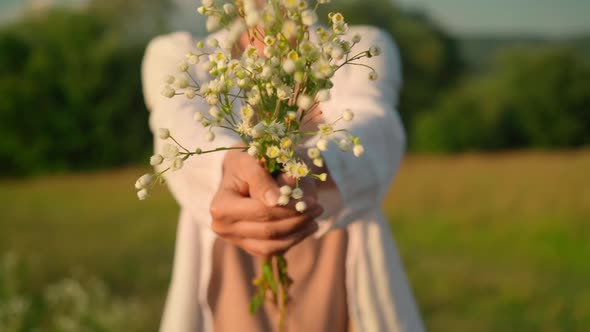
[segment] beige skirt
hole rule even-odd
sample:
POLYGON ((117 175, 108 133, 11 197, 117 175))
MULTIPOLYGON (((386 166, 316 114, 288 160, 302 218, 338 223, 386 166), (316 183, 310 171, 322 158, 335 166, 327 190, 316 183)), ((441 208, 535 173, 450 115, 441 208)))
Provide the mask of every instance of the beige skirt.
MULTIPOLYGON (((290 275, 294 282, 290 290, 291 300, 287 307, 287 317, 285 323, 285 331, 290 332, 346 332, 349 326, 345 282, 345 261, 348 237, 346 230, 338 229, 327 233, 319 239, 308 238, 287 252, 286 256, 290 275)), ((216 239, 213 251, 213 267, 208 294, 208 300, 213 313, 214 332, 252 332, 276 331, 278 324, 278 309, 272 304, 267 303, 252 317, 249 312, 249 302, 256 289, 252 284, 252 280, 259 275, 261 260, 251 256, 242 250, 220 239, 216 239)))

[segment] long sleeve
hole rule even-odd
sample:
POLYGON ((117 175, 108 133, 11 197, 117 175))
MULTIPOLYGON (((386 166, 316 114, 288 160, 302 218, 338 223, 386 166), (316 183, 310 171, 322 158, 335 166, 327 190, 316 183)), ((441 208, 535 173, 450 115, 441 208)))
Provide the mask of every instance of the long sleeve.
POLYGON ((348 213, 350 220, 340 222, 351 222, 357 214, 370 209, 378 208, 391 183, 392 179, 398 168, 405 149, 405 133, 397 112, 398 92, 401 85, 401 69, 398 51, 392 40, 386 33, 371 27, 354 27, 349 33, 361 33, 363 40, 353 49, 353 53, 367 49, 373 45, 377 45, 382 48, 382 55, 362 60, 362 63, 373 67, 379 76, 375 82, 368 79, 369 69, 365 67, 349 65, 337 72, 334 78, 335 85, 331 99, 321 105, 325 122, 329 123, 340 117, 345 108, 354 111, 355 117, 351 122, 339 121, 338 128, 346 128, 355 136, 359 136, 366 152, 359 157, 341 151, 332 144, 323 155, 331 176, 338 188, 342 206, 348 213))
MULTIPOLYGON (((215 130, 216 137, 213 142, 207 142, 204 138, 206 131, 202 126, 193 119, 194 112, 205 112, 208 108, 207 104, 199 98, 190 100, 183 96, 178 96, 170 99, 159 94, 164 86, 163 78, 167 75, 178 73, 177 65, 187 52, 194 51, 195 40, 186 32, 180 32, 156 38, 148 45, 143 63, 142 74, 145 100, 150 112, 150 127, 154 135, 159 128, 167 128, 175 139, 190 151, 200 148, 204 150, 232 146, 242 141, 237 136, 226 130, 215 130)), ((190 157, 179 171, 167 171, 165 178, 170 190, 183 210, 187 210, 192 219, 199 222, 209 224, 210 220, 209 207, 211 200, 219 185, 222 173, 222 163, 225 153, 221 151, 207 154, 190 157)), ((207 79, 205 71, 191 68, 191 74, 198 81, 203 81, 207 79)), ((161 153, 165 142, 155 137, 154 146, 155 153, 161 153)))

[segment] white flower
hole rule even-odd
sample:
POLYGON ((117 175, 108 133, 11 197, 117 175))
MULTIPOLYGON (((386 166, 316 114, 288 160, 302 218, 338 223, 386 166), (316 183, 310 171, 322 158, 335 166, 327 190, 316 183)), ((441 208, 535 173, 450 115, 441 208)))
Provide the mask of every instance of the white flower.
POLYGON ((301 14, 302 23, 307 26, 311 26, 315 24, 318 20, 317 14, 312 10, 304 10, 301 14))
POLYGON ((159 165, 163 162, 163 158, 162 155, 158 154, 156 154, 150 157, 150 165, 155 166, 159 165))
POLYGON ((329 136, 333 134, 334 132, 334 130, 331 124, 324 123, 319 125, 318 124, 318 128, 321 136, 329 136))
POLYGON ((326 173, 322 173, 318 175, 317 176, 317 177, 320 181, 325 182, 327 179, 327 175, 326 173))
POLYGON ((281 139, 280 146, 283 149, 287 149, 291 147, 293 143, 293 141, 292 139, 288 137, 285 137, 281 139))
POLYGON ((171 160, 175 158, 179 155, 179 150, 177 146, 173 144, 167 143, 163 146, 162 152, 162 156, 167 160, 171 160))
POLYGON ((137 194, 139 200, 144 200, 148 198, 149 197, 149 193, 146 189, 142 189, 138 191, 137 194))
POLYGON ((187 89, 186 91, 185 89, 185 95, 188 99, 192 99, 196 96, 196 92, 195 91, 191 89, 187 89))
POLYGON ((283 195, 281 195, 278 200, 277 203, 279 206, 286 206, 289 202, 289 196, 283 195))
POLYGON ((305 202, 303 201, 301 201, 296 203, 295 207, 298 212, 305 212, 307 210, 307 206, 305 202))
POLYGON ((194 120, 198 122, 202 121, 204 117, 203 114, 197 111, 193 115, 194 120))
POLYGON ((292 121, 296 119, 297 115, 297 112, 293 111, 289 111, 288 113, 287 111, 287 118, 292 121))
POLYGON ((165 140, 169 138, 170 137, 170 133, 169 129, 165 128, 160 128, 157 130, 157 134, 159 138, 165 140))
POLYGON ((322 89, 317 92, 316 97, 317 101, 322 102, 328 101, 330 98, 331 97, 329 89, 322 89))
POLYGON ((315 158, 314 160, 313 158, 313 163, 316 167, 320 167, 320 168, 324 166, 323 159, 321 158, 315 158))
POLYGON ((294 189, 287 185, 281 186, 279 190, 281 195, 290 196, 292 192, 292 190, 294 189))
POLYGON ((308 148, 307 153, 308 157, 312 159, 316 159, 316 158, 320 157, 321 154, 319 149, 317 148, 318 147, 308 148))
POLYGON ((379 46, 375 45, 376 46, 372 46, 369 50, 369 54, 372 56, 377 56, 381 54, 381 48, 379 46))
POLYGON ((161 93, 164 96, 168 98, 172 98, 175 94, 176 93, 175 89, 170 86, 171 85, 166 85, 163 89, 161 93))
POLYGON ((251 119, 254 115, 254 109, 249 105, 245 105, 247 106, 243 106, 240 110, 241 117, 246 120, 247 120, 251 119))
POLYGON ((364 152, 364 147, 360 144, 355 144, 353 148, 353 154, 357 157, 361 156, 364 152))
POLYGON ((283 123, 275 121, 271 122, 266 128, 266 132, 273 138, 271 139, 277 140, 281 137, 285 135, 285 127, 283 123))
POLYGON ((349 111, 348 109, 343 112, 342 117, 345 121, 352 121, 354 117, 354 113, 350 110, 349 111))
POLYGON ((378 76, 376 72, 372 71, 371 73, 370 71, 368 78, 369 76, 369 79, 373 81, 377 80, 378 76))
POLYGON ((205 140, 209 142, 213 141, 215 138, 215 136, 213 132, 209 131, 205 134, 205 140))
POLYGON ((361 36, 360 34, 356 34, 352 36, 352 42, 355 43, 359 43, 361 40, 361 36))
POLYGON ((258 151, 258 147, 254 145, 252 145, 248 148, 247 153, 251 156, 255 157, 258 151))
POLYGON ((276 146, 273 145, 273 146, 268 147, 266 151, 266 154, 268 157, 273 159, 278 157, 280 153, 280 149, 276 146))
POLYGON ((285 170, 287 174, 288 175, 292 177, 297 179, 300 178, 307 176, 309 174, 309 170, 306 164, 301 162, 290 162, 285 165, 285 170))
POLYGON ((338 146, 341 151, 345 152, 349 151, 351 147, 351 143, 350 140, 343 138, 338 142, 338 146))
POLYGON ((297 106, 304 110, 307 110, 312 107, 313 103, 314 103, 313 98, 307 95, 302 94, 302 95, 299 96, 297 100, 297 106))
POLYGON ((328 60, 322 57, 320 59, 313 63, 311 67, 313 75, 321 79, 327 79, 332 77, 334 73, 334 70, 332 66, 328 60))
POLYGON ((291 197, 295 199, 302 199, 304 194, 302 189, 300 188, 293 188, 290 195, 291 195, 291 197))
POLYGON ((343 24, 344 22, 344 18, 342 14, 340 13, 333 13, 330 18, 332 23, 332 24, 336 25, 343 24))
POLYGON ((317 141, 316 146, 320 151, 326 151, 328 148, 328 144, 329 144, 328 140, 322 138, 317 141))
POLYGON ((178 70, 182 72, 187 72, 189 68, 189 64, 187 62, 183 60, 184 61, 179 62, 178 66, 178 70))

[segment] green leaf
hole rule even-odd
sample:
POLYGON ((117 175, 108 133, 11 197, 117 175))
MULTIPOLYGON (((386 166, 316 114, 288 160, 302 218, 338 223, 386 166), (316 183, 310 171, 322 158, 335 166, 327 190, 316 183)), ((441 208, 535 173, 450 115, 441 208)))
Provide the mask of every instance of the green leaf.
POLYGON ((265 261, 262 268, 263 275, 268 284, 274 293, 278 292, 277 291, 277 286, 275 281, 274 278, 270 261, 265 261))
POLYGON ((262 294, 258 293, 251 299, 250 306, 250 314, 253 315, 258 311, 260 307, 263 303, 264 299, 262 294))

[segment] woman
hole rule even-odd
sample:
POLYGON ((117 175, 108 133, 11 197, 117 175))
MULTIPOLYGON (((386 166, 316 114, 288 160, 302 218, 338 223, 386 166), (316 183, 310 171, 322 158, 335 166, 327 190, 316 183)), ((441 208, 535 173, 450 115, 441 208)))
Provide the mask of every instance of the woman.
MULTIPOLYGON (((330 180, 315 188, 309 183, 306 192, 309 211, 302 215, 276 206, 279 185, 287 178, 271 179, 251 156, 239 151, 203 155, 189 160, 181 170, 167 174, 167 183, 181 208, 172 281, 161 328, 165 332, 200 331, 267 331, 276 326, 277 310, 268 304, 255 317, 248 314, 248 302, 255 289, 250 280, 258 274, 260 257, 285 251, 293 284, 286 325, 289 331, 422 331, 423 327, 386 221, 380 209, 380 204, 401 161, 405 142, 404 132, 398 114, 394 112, 401 83, 401 71, 397 49, 389 37, 381 31, 370 27, 351 27, 348 33, 362 35, 358 50, 364 50, 375 44, 381 46, 383 55, 364 60, 380 75, 378 81, 368 81, 365 68, 354 66, 344 67, 336 73, 330 100, 321 104, 324 121, 331 122, 347 108, 354 112, 355 120, 345 124, 352 134, 361 138, 366 150, 360 159, 332 148, 323 154, 330 180)), ((177 140, 190 149, 240 145, 240 139, 227 132, 217 132, 214 143, 203 141, 203 128, 194 123, 193 112, 206 112, 208 107, 203 101, 180 98, 167 99, 160 95, 164 75, 175 72, 175 65, 183 54, 193 51, 197 41, 188 33, 180 32, 154 39, 147 48, 143 65, 144 94, 150 113, 150 126, 154 132, 159 128, 169 128, 177 140)), ((199 81, 208 80, 206 70, 196 68, 191 74, 199 81)), ((222 31, 210 36, 224 41, 226 32, 222 31)), ((160 153, 163 141, 155 139, 155 150, 160 153)), ((242 37, 239 46, 244 47, 246 40, 242 37)))

